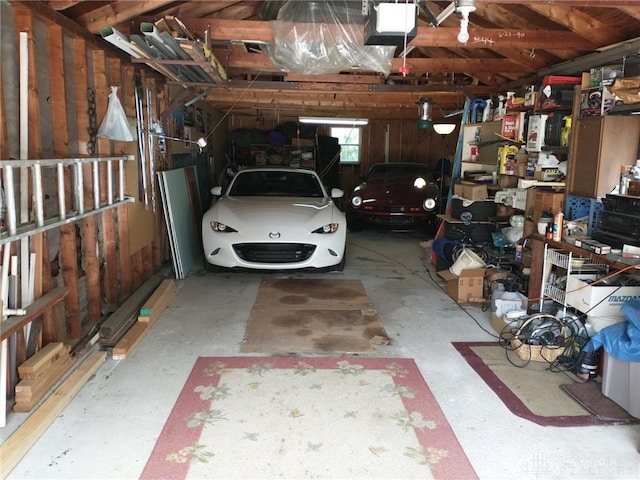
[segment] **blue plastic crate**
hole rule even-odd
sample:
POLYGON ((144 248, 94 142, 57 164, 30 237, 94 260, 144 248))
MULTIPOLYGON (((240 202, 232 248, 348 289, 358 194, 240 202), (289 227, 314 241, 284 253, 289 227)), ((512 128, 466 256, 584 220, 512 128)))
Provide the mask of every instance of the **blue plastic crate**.
POLYGON ((568 195, 565 207, 565 218, 568 220, 573 220, 585 217, 588 217, 587 234, 590 235, 596 230, 599 216, 603 209, 603 203, 596 199, 568 195))

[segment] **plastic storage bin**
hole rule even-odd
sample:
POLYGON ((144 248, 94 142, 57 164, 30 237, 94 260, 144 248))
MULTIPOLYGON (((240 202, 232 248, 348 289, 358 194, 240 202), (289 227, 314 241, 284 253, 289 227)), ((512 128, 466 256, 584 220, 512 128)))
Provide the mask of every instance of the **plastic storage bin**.
POLYGON ((616 359, 611 356, 605 350, 602 377, 602 393, 622 407, 634 417, 640 418, 640 362, 629 362, 616 359))

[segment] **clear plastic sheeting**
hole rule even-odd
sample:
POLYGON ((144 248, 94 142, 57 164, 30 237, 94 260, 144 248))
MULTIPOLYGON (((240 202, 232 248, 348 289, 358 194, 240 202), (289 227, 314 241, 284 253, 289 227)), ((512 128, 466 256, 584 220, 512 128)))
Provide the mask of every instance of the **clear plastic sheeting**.
POLYGON ((360 2, 346 1, 299 1, 291 0, 283 2, 275 20, 270 21, 274 42, 265 46, 264 50, 274 64, 283 70, 307 75, 334 74, 351 70, 360 70, 380 72, 388 75, 391 70, 391 65, 396 46, 382 45, 364 45, 364 31, 366 16, 362 15, 360 2))

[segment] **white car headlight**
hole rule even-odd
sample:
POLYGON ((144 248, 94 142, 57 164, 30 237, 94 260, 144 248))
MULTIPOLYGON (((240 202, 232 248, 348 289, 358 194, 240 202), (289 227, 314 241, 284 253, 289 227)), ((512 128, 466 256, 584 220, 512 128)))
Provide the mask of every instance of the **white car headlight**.
POLYGON ((417 178, 416 178, 413 185, 415 185, 413 186, 420 189, 424 188, 427 184, 427 183, 424 178, 420 177, 419 177, 417 178))
POLYGON ((424 209, 427 210, 433 210, 436 206, 436 200, 432 198, 427 198, 429 199, 424 200, 423 205, 424 209))
POLYGON ((362 198, 359 196, 355 196, 351 199, 351 203, 353 207, 358 208, 362 205, 362 198))
POLYGON ((313 231, 312 233, 318 233, 322 234, 335 233, 338 229, 340 224, 336 223, 331 223, 323 226, 313 231))
POLYGON ((223 233, 233 233, 238 231, 229 226, 219 222, 213 221, 211 221, 210 224, 211 229, 216 232, 223 233))

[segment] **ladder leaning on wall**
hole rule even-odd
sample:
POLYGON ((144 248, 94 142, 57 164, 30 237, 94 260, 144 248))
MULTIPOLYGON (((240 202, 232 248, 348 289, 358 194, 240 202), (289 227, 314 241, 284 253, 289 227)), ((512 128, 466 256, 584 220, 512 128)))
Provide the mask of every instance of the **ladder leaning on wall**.
MULTIPOLYGON (((0 364, 0 428, 6 424, 7 372, 14 370, 16 360, 9 355, 15 355, 15 348, 9 348, 15 344, 16 329, 25 328, 27 339, 31 321, 41 309, 36 305, 33 312, 26 311, 34 301, 35 263, 34 254, 30 253, 29 242, 32 236, 117 207, 135 199, 125 195, 125 162, 134 159, 131 155, 108 157, 85 157, 61 159, 17 160, 0 160, 2 174, 0 202, 0 211, 4 212, 4 224, 0 234, 0 243, 2 264, 0 272, 0 329, 1 335, 0 364), (21 302, 15 293, 9 297, 9 265, 17 276, 18 258, 11 259, 12 242, 20 241, 21 302), (54 188, 57 199, 57 211, 49 217, 45 216, 45 192, 43 179, 45 175, 56 179, 48 185, 54 188), (84 185, 87 172, 91 175, 93 198, 85 198, 84 185), (26 200, 30 191, 33 202, 32 216, 26 200), (14 169, 20 169, 19 182, 14 179, 14 169), (101 182, 101 170, 106 173, 105 182, 101 182), (101 192, 100 186, 106 183, 106 192, 101 192), (22 198, 19 206, 16 201, 17 196, 22 198), (101 169, 101 164, 106 164, 106 168, 101 169), (69 172, 70 179, 65 178, 69 172)), ((51 292, 56 302, 63 298, 63 294, 51 292)), ((13 377, 10 382, 12 387, 15 382, 13 377)))

